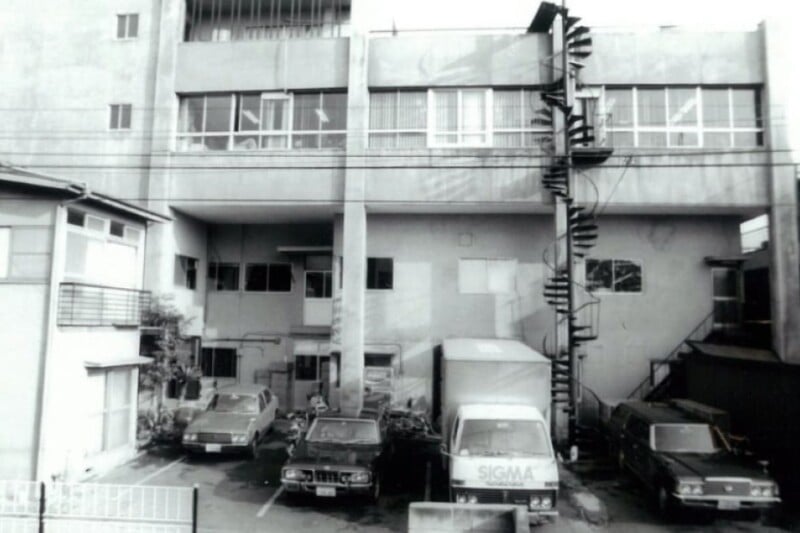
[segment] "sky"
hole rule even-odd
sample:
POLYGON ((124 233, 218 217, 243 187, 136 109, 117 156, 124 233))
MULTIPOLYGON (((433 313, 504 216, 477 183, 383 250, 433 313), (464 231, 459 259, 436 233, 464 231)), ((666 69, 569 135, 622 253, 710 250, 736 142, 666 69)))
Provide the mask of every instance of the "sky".
MULTIPOLYGON (((772 16, 800 18, 800 0, 566 0, 571 13, 583 18, 583 23, 597 28, 601 26, 653 27, 674 25, 691 26, 706 30, 730 30, 753 29, 758 21, 772 16)), ((461 27, 466 28, 487 28, 527 27, 541 0, 375 0, 371 4, 372 28, 391 30, 393 25, 399 30, 408 30, 461 27)))

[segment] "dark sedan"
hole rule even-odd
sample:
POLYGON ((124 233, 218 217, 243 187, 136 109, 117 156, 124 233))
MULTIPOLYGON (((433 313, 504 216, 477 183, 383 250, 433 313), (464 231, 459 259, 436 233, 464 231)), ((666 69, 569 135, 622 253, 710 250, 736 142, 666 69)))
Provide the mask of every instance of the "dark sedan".
POLYGON ((660 510, 667 514, 674 507, 714 509, 720 511, 767 510, 780 502, 778 486, 757 462, 750 458, 733 453, 722 432, 699 418, 668 404, 631 401, 618 405, 612 414, 608 424, 608 434, 610 446, 620 468, 631 472, 654 492, 660 510))
POLYGON ((337 416, 320 416, 313 421, 308 431, 299 441, 281 472, 281 483, 287 492, 311 494, 320 497, 335 497, 347 494, 367 495, 372 501, 377 501, 381 491, 381 478, 386 464, 387 444, 384 428, 379 419, 337 416))

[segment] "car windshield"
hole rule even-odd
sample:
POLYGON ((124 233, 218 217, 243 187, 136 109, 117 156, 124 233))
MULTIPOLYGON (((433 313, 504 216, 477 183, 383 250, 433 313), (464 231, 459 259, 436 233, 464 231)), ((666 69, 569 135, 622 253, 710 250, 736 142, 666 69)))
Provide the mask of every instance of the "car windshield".
POLYGON ((461 455, 525 456, 538 455, 549 456, 551 448, 548 436, 543 424, 537 421, 525 420, 491 420, 474 419, 464 421, 458 452, 461 455))
POLYGON ((654 428, 654 446, 656 451, 672 453, 714 453, 720 450, 720 444, 710 426, 706 424, 657 424, 654 428))
POLYGON ((310 442, 327 442, 346 443, 353 444, 357 443, 370 444, 378 444, 380 440, 377 424, 373 421, 369 420, 353 420, 317 418, 312 425, 306 438, 310 442))
POLYGON ((232 393, 220 393, 215 395, 209 406, 209 410, 217 412, 226 413, 254 414, 258 414, 258 402, 256 397, 248 395, 244 395, 232 393))

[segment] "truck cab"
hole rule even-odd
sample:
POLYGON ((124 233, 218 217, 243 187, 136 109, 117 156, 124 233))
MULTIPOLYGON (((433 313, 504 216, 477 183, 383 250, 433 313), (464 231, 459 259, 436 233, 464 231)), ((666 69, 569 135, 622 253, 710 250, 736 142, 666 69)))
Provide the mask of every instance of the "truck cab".
POLYGON ((469 404, 458 407, 447 445, 451 500, 457 503, 503 503, 526 506, 531 521, 537 521, 544 517, 557 515, 556 506, 558 491, 558 469, 545 418, 538 408, 526 405, 469 404))

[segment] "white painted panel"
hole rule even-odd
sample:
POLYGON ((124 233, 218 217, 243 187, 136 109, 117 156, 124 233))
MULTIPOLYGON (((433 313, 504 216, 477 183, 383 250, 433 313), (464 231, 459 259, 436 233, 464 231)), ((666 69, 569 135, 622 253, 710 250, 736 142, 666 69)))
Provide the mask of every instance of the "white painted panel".
POLYGON ((304 325, 311 326, 330 326, 332 322, 332 299, 328 298, 305 298, 303 314, 304 325))

